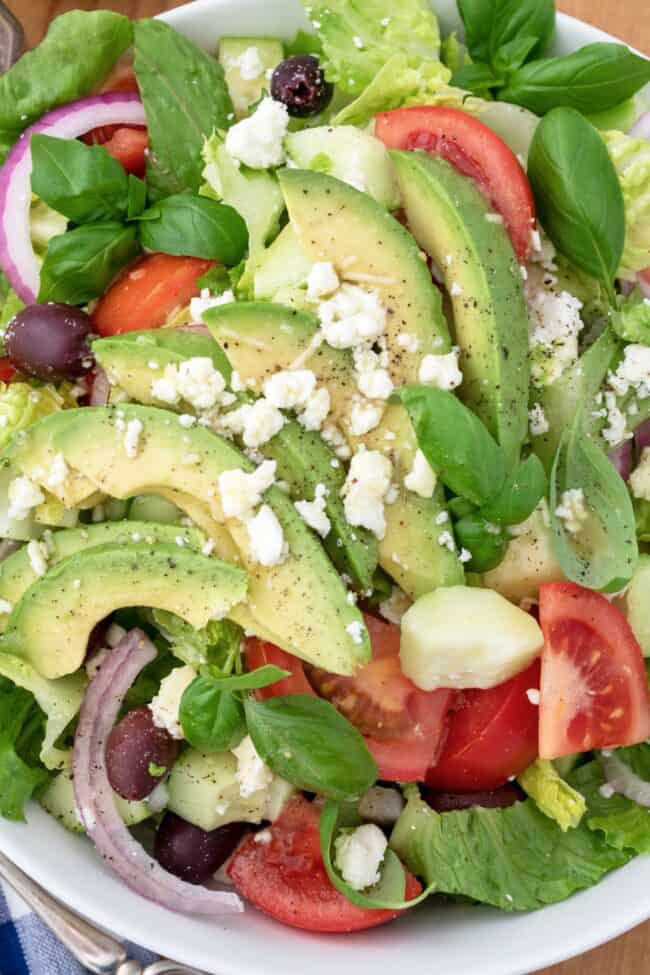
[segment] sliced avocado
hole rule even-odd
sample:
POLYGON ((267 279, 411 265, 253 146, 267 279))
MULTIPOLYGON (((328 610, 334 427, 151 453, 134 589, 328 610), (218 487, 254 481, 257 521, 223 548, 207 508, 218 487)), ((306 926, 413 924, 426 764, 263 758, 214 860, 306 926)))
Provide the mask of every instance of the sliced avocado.
POLYGON ((265 819, 275 819, 294 790, 290 784, 275 776, 269 788, 259 790, 246 797, 241 796, 239 782, 236 777, 237 761, 232 752, 204 753, 188 748, 175 763, 167 783, 169 795, 168 809, 199 828, 210 831, 232 822, 260 823, 265 819))
MULTIPOLYGON (((155 524, 130 520, 123 522, 106 522, 88 525, 82 528, 58 531, 48 536, 48 565, 52 567, 71 555, 94 546, 108 544, 131 544, 142 541, 149 545, 160 543, 173 544, 181 539, 182 543, 198 551, 206 540, 199 531, 175 525, 155 524)), ((26 548, 22 548, 5 559, 0 565, 0 597, 15 606, 29 587, 39 578, 32 566, 26 548)), ((0 614, 0 632, 4 632, 9 618, 8 614, 0 614)))
POLYGON ((643 554, 639 557, 639 561, 625 595, 625 606, 628 620, 645 657, 650 657, 650 624, 647 609, 650 592, 650 555, 643 554))
POLYGON ((219 42, 218 59, 224 70, 225 78, 237 116, 242 117, 248 114, 249 109, 260 99, 264 90, 270 90, 270 79, 269 75, 284 58, 284 51, 282 42, 274 38, 251 37, 222 37, 219 42), (246 66, 246 57, 242 62, 242 58, 252 47, 255 51, 249 55, 254 67, 246 66))
POLYGON ((0 648, 28 660, 46 678, 58 678, 75 672, 84 662, 89 635, 95 625, 117 609, 142 606, 167 610, 176 614, 196 628, 204 627, 212 618, 227 616, 232 607, 246 598, 247 576, 241 569, 178 544, 159 544, 134 543, 101 545, 80 551, 68 557, 52 568, 26 591, 10 615, 0 648))
POLYGON ((277 300, 276 295, 289 289, 298 288, 306 284, 313 263, 306 254, 290 222, 282 230, 269 247, 261 254, 257 263, 254 275, 253 291, 255 300, 277 300))
POLYGON ((158 495, 140 495, 132 499, 128 507, 128 519, 132 521, 139 521, 173 525, 180 523, 183 516, 182 510, 172 502, 158 495))
MULTIPOLYGON (((184 429, 176 416, 168 411, 126 404, 121 407, 85 408, 58 413, 30 427, 22 441, 11 444, 11 460, 18 468, 31 463, 32 442, 42 454, 48 444, 51 454, 62 453, 71 470, 93 480, 95 488, 110 496, 127 498, 142 493, 161 494, 178 504, 183 496, 189 496, 219 524, 224 521, 217 490, 218 475, 232 469, 254 470, 254 465, 231 444, 201 426, 184 429), (137 419, 142 425, 138 452, 135 458, 127 458, 124 447, 124 424, 137 419)), ((280 521, 290 552, 284 562, 268 568, 250 561, 247 528, 230 520, 225 527, 236 544, 240 560, 249 573, 249 598, 241 614, 236 607, 228 616, 285 649, 335 673, 349 674, 370 658, 369 639, 364 627, 360 644, 345 627, 363 621, 360 612, 348 602, 346 590, 319 543, 298 514, 289 498, 278 488, 271 488, 264 497, 280 521), (253 613, 254 625, 249 625, 253 613)), ((232 550, 222 551, 216 538, 216 553, 230 559, 232 550)), ((64 484, 56 492, 67 490, 64 484)))
POLYGON ((40 537, 44 529, 44 525, 37 524, 33 512, 25 519, 9 518, 9 501, 8 492, 11 481, 17 476, 17 472, 6 466, 0 470, 0 537, 20 541, 26 541, 40 537))
POLYGON ((377 293, 388 312, 387 337, 390 370, 395 383, 401 385, 418 382, 419 367, 423 354, 447 352, 451 344, 440 293, 434 285, 426 262, 413 238, 398 221, 368 195, 331 176, 303 170, 288 169, 281 172, 279 177, 292 225, 307 255, 314 261, 330 261, 346 281, 370 288, 377 293), (396 336, 406 333, 417 338, 417 351, 412 353, 398 344, 396 336))
POLYGON ((335 126, 319 126, 288 134, 285 143, 288 156, 301 169, 324 172, 367 193, 386 209, 394 210, 399 207, 400 197, 396 179, 388 151, 382 142, 369 133, 350 125, 335 126))
POLYGON ((395 167, 409 226, 416 239, 441 270, 453 307, 455 339, 461 350, 461 366, 464 378, 460 390, 461 397, 479 416, 504 449, 510 467, 517 462, 528 427, 527 407, 529 383, 528 320, 521 271, 505 227, 488 220, 489 204, 470 178, 462 175, 446 160, 423 152, 400 151, 391 153, 395 167))
MULTIPOLYGON (((356 389, 352 359, 349 352, 313 342, 319 324, 314 316, 278 305, 240 302, 211 309, 206 316, 208 326, 242 379, 254 381, 253 388, 260 390, 265 379, 278 370, 299 366, 313 371, 319 383, 328 387, 332 404, 331 420, 339 424, 353 448, 361 442, 349 433, 349 415, 356 389)), ((385 508, 387 525, 386 536, 379 544, 380 565, 415 599, 439 585, 454 585, 463 581, 463 570, 456 556, 437 542, 442 529, 436 520, 445 510, 442 488, 437 489, 432 499, 425 499, 403 489, 403 478, 411 468, 417 447, 411 423, 404 408, 398 404, 388 406, 382 423, 363 439, 367 448, 387 451, 395 469, 395 481, 399 491, 397 500, 385 508)))
POLYGON ((511 539, 502 562, 495 568, 477 578, 477 584, 495 590, 513 602, 518 603, 524 599, 537 599, 540 586, 545 583, 565 580, 562 568, 555 553, 548 506, 544 500, 522 526, 515 526, 516 535, 511 539))
MULTIPOLYGON (((39 801, 45 810, 71 832, 80 833, 85 832, 77 810, 71 771, 65 770, 60 773, 50 782, 45 790, 39 797, 39 801)), ((152 816, 152 811, 145 801, 126 801, 114 792, 113 797, 117 809, 125 824, 129 827, 135 826, 152 816)))

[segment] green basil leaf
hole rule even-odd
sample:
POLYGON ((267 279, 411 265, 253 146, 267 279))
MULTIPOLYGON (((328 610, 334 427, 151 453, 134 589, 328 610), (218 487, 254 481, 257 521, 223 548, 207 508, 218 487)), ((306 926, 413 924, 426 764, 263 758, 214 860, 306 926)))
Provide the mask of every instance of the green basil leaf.
POLYGON ((223 264, 231 266, 237 264, 245 253, 248 242, 248 234, 245 222, 232 207, 205 197, 183 194, 178 194, 162 200, 153 208, 142 213, 139 234, 142 245, 149 250, 175 255, 217 260, 223 264))
POLYGON ((555 25, 555 0, 458 0, 458 8, 464 23, 468 48, 474 60, 493 63, 498 50, 523 37, 535 39, 535 44, 527 53, 542 54, 553 34, 555 25))
POLYGON ((127 220, 132 220, 138 218, 142 213, 146 205, 147 189, 145 182, 132 174, 129 174, 128 181, 128 189, 126 213, 127 220))
POLYGON ((78 140, 57 138, 42 134, 35 134, 30 139, 33 167, 31 178, 32 191, 40 197, 44 202, 76 224, 125 219, 128 207, 129 183, 127 174, 119 162, 110 156, 103 146, 88 146, 78 140))
POLYGON ((507 43, 498 48, 494 56, 493 61, 495 71, 500 74, 508 74, 520 67, 527 59, 537 46, 538 42, 538 38, 527 35, 523 35, 515 38, 507 43))
POLYGON ((613 108, 631 97, 650 81, 650 60, 636 54, 623 44, 597 42, 586 46, 571 54, 531 62, 518 69, 510 78, 507 86, 499 94, 500 99, 521 105, 541 116, 557 107, 573 108, 585 114, 592 114, 613 108))
POLYGON ((294 694, 261 701, 248 698, 244 704, 248 731, 259 755, 273 771, 299 788, 341 801, 358 799, 378 778, 378 769, 359 731, 327 701, 306 695, 294 694))
POLYGON ((594 590, 616 591, 624 587, 631 578, 638 560, 638 548, 633 507, 626 485, 603 451, 583 431, 582 409, 578 411, 571 427, 565 431, 556 454, 551 475, 550 498, 551 519, 556 553, 566 578, 594 590), (571 534, 556 513, 564 491, 581 488, 588 517, 577 533, 571 534))
POLYGON ((534 453, 527 458, 521 462, 517 469, 509 475, 499 494, 487 505, 481 509, 481 514, 487 521, 503 525, 519 525, 528 518, 546 492, 546 477, 542 463, 534 453))
POLYGON ((531 146, 528 163, 528 173, 541 222, 558 250, 581 269, 602 283, 614 304, 613 282, 623 252, 626 228, 623 195, 618 176, 602 139, 594 127, 576 111, 570 108, 558 108, 550 112, 538 125, 531 146))
POLYGON ((502 86, 505 82, 504 78, 496 77, 489 65, 481 63, 476 63, 462 66, 452 77, 450 84, 459 88, 476 93, 481 93, 492 88, 502 86))
POLYGON ((218 690, 239 691, 260 689, 271 685, 291 675, 291 673, 274 665, 265 665, 250 672, 242 674, 210 678, 213 687, 218 690))
POLYGON ((478 512, 474 512, 465 516, 455 523, 454 529, 457 541, 460 546, 470 551, 472 555, 471 561, 466 566, 466 570, 474 572, 486 572, 500 564, 504 557, 510 540, 501 527, 487 520, 478 512))
POLYGON ((121 269, 140 253, 135 228, 112 222, 106 222, 82 226, 50 240, 41 272, 41 280, 38 302, 51 301, 79 305, 101 295, 121 269))
POLYGON ((431 884, 420 895, 410 900, 405 900, 406 878, 405 869, 398 856, 390 848, 386 850, 379 881, 365 892, 356 891, 343 879, 334 866, 332 858, 332 850, 336 834, 341 824, 341 806, 329 799, 324 805, 319 820, 319 830, 323 862, 329 878, 334 887, 351 902, 364 909, 390 910, 401 910, 413 907, 425 900, 435 889, 435 884, 431 884))
POLYGON ((457 494, 477 505, 485 504, 501 490, 506 476, 505 458, 501 449, 479 418, 450 392, 426 387, 404 387, 395 394, 408 409, 420 448, 442 481, 457 494))
POLYGON ((150 149, 147 165, 147 177, 151 198, 156 199, 186 191, 198 192, 202 182, 203 161, 201 157, 202 144, 215 130, 228 128, 233 110, 222 68, 217 61, 173 28, 157 20, 140 20, 133 24, 135 53, 134 65, 147 119, 150 149))
POLYGON ((193 747, 206 752, 213 752, 230 750, 238 745, 246 734, 246 725, 242 703, 229 691, 219 689, 212 678, 199 676, 186 689, 182 697, 179 712, 180 723, 185 737, 193 747))

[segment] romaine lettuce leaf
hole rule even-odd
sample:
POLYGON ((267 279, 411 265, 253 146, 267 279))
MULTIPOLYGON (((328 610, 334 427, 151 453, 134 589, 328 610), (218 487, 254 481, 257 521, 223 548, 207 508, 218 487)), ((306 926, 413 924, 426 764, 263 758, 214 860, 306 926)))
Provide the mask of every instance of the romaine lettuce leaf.
POLYGON ((579 825, 586 810, 586 804, 584 796, 563 779, 550 761, 538 759, 518 777, 519 783, 524 790, 536 803, 539 809, 547 816, 557 822, 563 832, 579 825))
POLYGON ((402 0, 398 3, 389 3, 385 0, 303 0, 307 12, 323 46, 326 77, 351 95, 359 95, 397 50, 403 52, 408 62, 417 67, 424 61, 438 61, 440 52, 440 37, 437 20, 427 0, 402 0))
MULTIPOLYGON (((607 844, 618 850, 645 854, 650 853, 650 811, 621 795, 603 796, 600 790, 605 783, 603 771, 598 761, 593 761, 575 770, 570 777, 571 784, 585 796, 588 806, 588 812, 585 821, 589 829, 603 833, 607 844)), ((645 779, 650 779, 650 748, 648 744, 617 750, 617 757, 626 758, 635 772, 645 779)))
POLYGON ((611 327, 618 336, 628 342, 646 345, 650 345, 650 304, 639 289, 635 289, 628 298, 622 299, 618 307, 611 315, 611 327))
POLYGON ((617 131, 601 132, 616 168, 623 191, 626 220, 626 238, 619 276, 632 280, 636 273, 650 266, 650 141, 641 139, 636 139, 617 131))
POLYGON ((11 681, 0 678, 0 815, 11 820, 24 820, 24 805, 38 789, 44 787, 50 778, 47 772, 40 764, 38 754, 43 734, 44 716, 36 704, 32 694, 14 685, 11 681))
POLYGON ((151 620, 165 640, 169 641, 171 652, 184 663, 197 668, 207 664, 219 667, 224 664, 227 658, 238 654, 242 635, 240 627, 226 620, 212 621, 203 629, 196 629, 173 613, 156 609, 151 611, 151 620))
POLYGON ((0 382, 0 449, 4 448, 14 434, 46 416, 64 408, 66 402, 64 396, 53 386, 48 384, 37 388, 23 382, 13 382, 7 385, 0 382))

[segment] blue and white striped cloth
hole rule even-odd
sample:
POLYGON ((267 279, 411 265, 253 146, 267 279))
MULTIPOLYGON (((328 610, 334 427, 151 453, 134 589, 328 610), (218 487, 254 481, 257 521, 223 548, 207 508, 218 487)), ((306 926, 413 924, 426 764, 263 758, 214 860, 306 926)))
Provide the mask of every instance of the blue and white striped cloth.
MULTIPOLYGON (((83 975, 84 970, 12 890, 0 882, 0 975, 83 975)), ((155 960, 155 956, 140 948, 128 944, 129 956, 145 965, 155 960)))

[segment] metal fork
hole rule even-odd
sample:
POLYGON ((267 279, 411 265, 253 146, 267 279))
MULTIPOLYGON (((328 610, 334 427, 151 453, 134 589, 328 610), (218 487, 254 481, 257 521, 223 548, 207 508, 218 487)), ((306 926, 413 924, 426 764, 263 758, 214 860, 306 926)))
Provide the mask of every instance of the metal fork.
POLYGON ((206 975, 195 969, 167 960, 158 961, 144 968, 139 962, 129 959, 124 945, 111 936, 68 909, 47 893, 4 855, 0 852, 0 875, 40 918, 75 958, 81 964, 94 975, 206 975))

